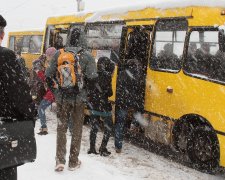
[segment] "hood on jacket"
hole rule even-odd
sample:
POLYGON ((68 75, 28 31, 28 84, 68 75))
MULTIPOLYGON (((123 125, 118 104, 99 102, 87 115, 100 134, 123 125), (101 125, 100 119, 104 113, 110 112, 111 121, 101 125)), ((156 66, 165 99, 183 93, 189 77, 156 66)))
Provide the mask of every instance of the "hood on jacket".
POLYGON ((100 57, 97 63, 97 71, 100 72, 104 72, 108 74, 112 75, 115 68, 115 64, 107 57, 100 57))
POLYGON ((69 47, 66 48, 68 49, 72 49, 77 51, 78 52, 82 49, 86 49, 87 47, 87 43, 84 32, 80 29, 79 28, 76 28, 72 29, 72 30, 70 34, 69 41, 68 45, 69 43, 69 47))

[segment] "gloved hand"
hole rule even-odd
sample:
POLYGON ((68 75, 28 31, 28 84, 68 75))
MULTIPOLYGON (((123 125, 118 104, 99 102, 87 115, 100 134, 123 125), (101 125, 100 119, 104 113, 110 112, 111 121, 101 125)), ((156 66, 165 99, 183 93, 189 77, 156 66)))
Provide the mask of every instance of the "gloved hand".
POLYGON ((37 96, 36 95, 32 95, 32 99, 34 102, 37 98, 37 96))

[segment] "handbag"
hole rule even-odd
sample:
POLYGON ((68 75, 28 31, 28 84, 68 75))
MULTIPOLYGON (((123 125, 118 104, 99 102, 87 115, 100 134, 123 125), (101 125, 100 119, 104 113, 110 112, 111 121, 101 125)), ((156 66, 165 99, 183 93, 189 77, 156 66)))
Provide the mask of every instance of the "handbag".
POLYGON ((28 162, 33 162, 36 158, 36 142, 34 134, 34 121, 29 120, 31 121, 5 120, 0 120, 0 169, 2 169, 10 167, 18 166, 28 162))

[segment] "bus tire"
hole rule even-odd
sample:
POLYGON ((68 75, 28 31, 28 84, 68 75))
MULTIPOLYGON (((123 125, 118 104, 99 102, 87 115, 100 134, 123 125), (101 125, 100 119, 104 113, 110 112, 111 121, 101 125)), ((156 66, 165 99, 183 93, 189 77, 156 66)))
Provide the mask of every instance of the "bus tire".
POLYGON ((217 167, 218 167, 219 163, 219 151, 218 140, 216 134, 209 127, 205 126, 203 127, 197 127, 193 130, 188 139, 187 148, 187 152, 190 159, 194 164, 194 167, 198 168, 198 169, 210 171, 210 172, 217 167))
POLYGON ((188 135, 191 131, 192 133, 192 126, 186 122, 179 122, 174 130, 174 139, 173 144, 176 150, 183 153, 186 153, 187 147, 188 135))

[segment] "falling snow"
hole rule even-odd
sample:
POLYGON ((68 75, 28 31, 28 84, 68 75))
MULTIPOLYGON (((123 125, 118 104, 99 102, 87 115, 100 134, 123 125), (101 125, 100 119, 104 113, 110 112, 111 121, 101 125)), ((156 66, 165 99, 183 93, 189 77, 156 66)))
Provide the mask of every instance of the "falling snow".
MULTIPOLYGON (((28 163, 18 168, 18 179, 25 180, 63 180, 61 179, 70 180, 78 179, 87 180, 94 180, 92 179, 105 180, 107 177, 107 180, 149 180, 166 180, 170 179, 177 180, 190 180, 188 179, 197 180, 221 180, 225 178, 225 174, 221 173, 214 175, 206 174, 172 161, 171 160, 142 149, 127 142, 124 143, 124 147, 122 153, 120 154, 115 153, 114 146, 114 139, 111 137, 107 148, 113 153, 108 157, 104 157, 97 155, 88 155, 87 153, 89 146, 89 128, 85 126, 83 128, 83 134, 81 146, 80 159, 83 162, 80 168, 73 172, 66 170, 61 173, 54 172, 56 145, 56 117, 49 107, 47 111, 47 122, 49 130, 49 134, 45 136, 36 135, 37 145, 37 160, 33 163, 28 163)), ((102 133, 100 132, 97 139, 97 148, 101 145, 102 133)), ((67 150, 69 150, 70 145, 69 145, 71 137, 68 132, 67 136, 68 140, 67 146, 67 150)), ((36 127, 36 132, 39 131, 40 124, 38 120, 36 127)), ((139 115, 138 119, 145 121, 139 115)))

